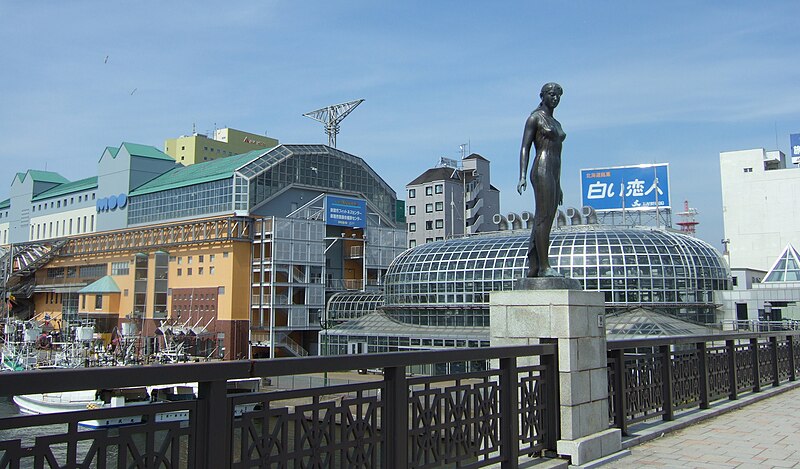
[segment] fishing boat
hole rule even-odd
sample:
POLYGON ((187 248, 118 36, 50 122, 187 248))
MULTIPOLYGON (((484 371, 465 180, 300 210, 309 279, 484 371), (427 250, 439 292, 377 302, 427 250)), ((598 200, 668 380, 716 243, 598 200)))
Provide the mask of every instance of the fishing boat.
MULTIPOLYGON (((23 414, 42 414, 123 407, 143 406, 153 403, 173 402, 196 399, 198 383, 183 383, 178 384, 110 389, 73 391, 39 394, 19 395, 12 398, 23 414)), ((79 425, 90 428, 100 428, 138 424, 144 421, 144 415, 132 415, 128 416, 81 421, 79 425)), ((236 393, 257 392, 260 388, 260 378, 251 378, 228 381, 228 393, 236 393)), ((189 410, 178 410, 155 414, 155 422, 185 421, 189 419, 189 410)), ((235 417, 254 410, 255 404, 237 405, 234 410, 235 417)))

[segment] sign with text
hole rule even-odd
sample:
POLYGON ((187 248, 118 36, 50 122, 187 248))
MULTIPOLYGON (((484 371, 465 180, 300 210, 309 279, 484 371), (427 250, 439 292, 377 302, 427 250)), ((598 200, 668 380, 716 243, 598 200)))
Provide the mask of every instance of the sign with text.
POLYGON ((324 200, 324 205, 325 223, 329 225, 356 228, 365 228, 367 215, 366 202, 365 200, 346 197, 332 196, 326 196, 324 200))
POLYGON ((800 134, 790 134, 790 148, 791 160, 793 164, 800 164, 800 134))
POLYGON ((642 210, 652 210, 670 207, 668 164, 646 164, 642 165, 581 170, 582 205, 592 207, 597 211, 642 210))

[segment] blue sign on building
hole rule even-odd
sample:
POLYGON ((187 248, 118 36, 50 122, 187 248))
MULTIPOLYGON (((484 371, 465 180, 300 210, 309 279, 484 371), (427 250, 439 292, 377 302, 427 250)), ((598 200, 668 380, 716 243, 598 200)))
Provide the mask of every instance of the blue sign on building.
POLYGON ((96 200, 96 210, 99 212, 103 212, 118 209, 116 208, 123 209, 127 204, 128 200, 127 195, 123 193, 124 194, 114 195, 107 197, 100 198, 96 200))
POLYGON ((790 148, 791 160, 793 164, 800 164, 800 134, 790 134, 790 148))
POLYGON ((365 228, 367 215, 366 200, 345 197, 333 196, 326 196, 324 200, 324 205, 325 223, 329 225, 356 228, 365 228))
POLYGON ((582 205, 592 207, 597 211, 634 210, 652 210, 670 207, 668 164, 650 164, 644 165, 590 169, 581 169, 582 205))

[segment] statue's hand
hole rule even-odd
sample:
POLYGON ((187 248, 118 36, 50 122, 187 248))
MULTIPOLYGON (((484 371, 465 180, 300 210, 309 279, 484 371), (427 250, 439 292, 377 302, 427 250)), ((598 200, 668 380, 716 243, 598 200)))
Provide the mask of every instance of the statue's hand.
POLYGON ((526 190, 527 186, 527 182, 524 177, 522 178, 521 178, 517 186, 517 190, 519 194, 521 194, 526 190))

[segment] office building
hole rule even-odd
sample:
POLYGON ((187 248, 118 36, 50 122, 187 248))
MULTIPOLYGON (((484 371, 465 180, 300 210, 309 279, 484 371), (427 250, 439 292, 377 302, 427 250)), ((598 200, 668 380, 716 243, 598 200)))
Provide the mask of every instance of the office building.
POLYGON ((164 152, 183 165, 191 165, 197 163, 219 159, 252 151, 276 146, 280 143, 276 139, 262 135, 254 134, 229 128, 215 129, 211 138, 204 134, 194 133, 188 136, 183 136, 173 139, 167 139, 164 144, 164 152))
POLYGON ((753 269, 763 271, 768 270, 776 256, 780 254, 785 246, 800 239, 800 207, 797 203, 800 198, 800 168, 787 166, 785 155, 778 151, 767 151, 763 149, 720 152, 720 159, 724 230, 724 241, 730 266, 735 269, 753 269))
POLYGON ((499 190, 491 185, 490 162, 482 156, 473 153, 461 160, 460 167, 457 161, 443 158, 438 166, 427 170, 406 186, 407 196, 406 203, 409 247, 413 247, 424 243, 449 239, 453 237, 497 230, 497 226, 492 222, 492 215, 499 212, 499 190))

